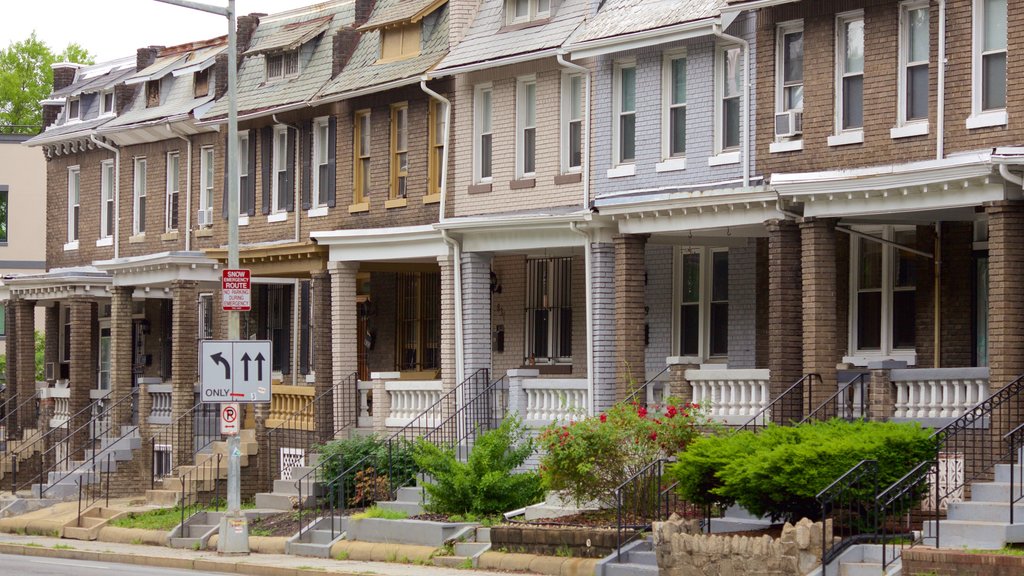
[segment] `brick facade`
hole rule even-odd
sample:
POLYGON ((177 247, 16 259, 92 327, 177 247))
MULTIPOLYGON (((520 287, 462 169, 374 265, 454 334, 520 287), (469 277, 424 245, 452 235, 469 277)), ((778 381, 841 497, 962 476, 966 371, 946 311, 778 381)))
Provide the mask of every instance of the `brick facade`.
MULTIPOLYGON (((133 382, 132 333, 132 297, 134 288, 117 286, 111 289, 110 344, 110 388, 115 399, 119 399, 132 391, 133 382)), ((117 411, 114 415, 114 421, 118 424, 127 424, 130 416, 130 406, 119 406, 117 411)), ((149 414, 142 412, 140 404, 140 414, 149 414)))
POLYGON ((1024 373, 1024 289, 1024 252, 1020 248, 1024 239, 1024 203, 1017 201, 993 202, 985 207, 989 218, 989 334, 990 390, 997 390, 1024 373))
MULTIPOLYGON (((13 322, 9 320, 10 324, 14 329, 13 337, 8 345, 14 345, 8 354, 8 361, 14 358, 14 379, 7 384, 17 391, 19 402, 29 398, 35 393, 34 315, 34 302, 18 299, 11 306, 14 312, 13 322)), ((17 417, 19 421, 15 424, 25 427, 29 427, 33 425, 31 412, 34 408, 33 403, 28 402, 17 417)))
MULTIPOLYGON (((356 339, 362 337, 358 332, 358 326, 356 300, 356 278, 359 267, 357 263, 343 262, 330 262, 331 311, 332 371, 334 382, 339 383, 358 369, 358 355, 356 339)), ((336 405, 341 407, 342 413, 334 413, 336 428, 341 429, 353 427, 357 417, 358 397, 356 389, 343 389, 335 388, 335 397, 336 405)))
MULTIPOLYGON (((198 284, 193 281, 174 281, 172 285, 172 322, 171 333, 175 335, 172 353, 172 373, 171 377, 172 391, 172 422, 177 422, 179 418, 194 407, 194 387, 198 377, 198 312, 197 308, 198 284)), ((177 461, 173 465, 191 461, 192 445, 192 418, 183 418, 175 428, 174 444, 177 461)))
POLYGON ((801 377, 803 369, 802 357, 803 351, 802 329, 801 262, 800 250, 801 242, 801 231, 796 223, 788 220, 774 220, 767 223, 768 232, 769 304, 768 322, 772 329, 769 344, 768 366, 770 370, 770 397, 775 398, 788 388, 801 377))
POLYGON ((616 339, 615 344, 618 400, 624 399, 636 388, 642 386, 646 381, 644 355, 645 308, 644 297, 644 276, 636 272, 645 269, 644 259, 645 255, 644 249, 647 237, 643 235, 617 235, 613 238, 615 249, 615 269, 616 339))
MULTIPOLYGON (((84 428, 92 417, 87 408, 91 402, 89 392, 96 387, 97 357, 95 345, 97 322, 97 304, 93 299, 75 298, 70 302, 71 328, 70 355, 70 412, 72 416, 69 425, 69 431, 73 433, 70 439, 69 453, 72 458, 78 458, 86 446, 87 430, 84 428)), ((114 398, 114 402, 120 399, 114 398)))
POLYGON ((826 219, 805 219, 799 223, 801 244, 802 308, 803 374, 817 373, 822 379, 810 381, 820 384, 820 388, 808 391, 807 401, 810 409, 826 399, 836 387, 836 365, 842 356, 837 346, 836 297, 837 293, 836 266, 835 221, 826 219))

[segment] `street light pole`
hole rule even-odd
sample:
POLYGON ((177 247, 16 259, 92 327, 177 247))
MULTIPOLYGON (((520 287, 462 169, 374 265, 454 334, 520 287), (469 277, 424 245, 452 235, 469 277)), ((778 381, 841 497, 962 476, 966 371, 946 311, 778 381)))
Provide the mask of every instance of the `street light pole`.
MULTIPOLYGON (((227 7, 214 6, 188 0, 155 0, 160 2, 223 16, 228 19, 228 88, 227 92, 228 106, 227 164, 228 248, 228 269, 239 269, 238 226, 239 207, 237 99, 237 49, 235 0, 227 0, 227 7)), ((249 555, 248 525, 240 506, 240 439, 238 433, 228 437, 228 468, 227 511, 221 520, 217 551, 222 554, 249 555)), ((238 311, 228 311, 228 340, 240 339, 240 319, 238 311)))

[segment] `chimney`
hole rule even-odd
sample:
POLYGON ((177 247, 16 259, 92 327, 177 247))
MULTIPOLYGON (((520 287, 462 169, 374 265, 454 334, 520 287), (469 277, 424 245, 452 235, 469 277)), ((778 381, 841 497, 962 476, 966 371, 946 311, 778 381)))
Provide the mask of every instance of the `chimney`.
POLYGON ((52 65, 53 75, 53 91, 55 92, 67 87, 73 83, 76 73, 80 65, 63 62, 61 63, 56 63, 52 65))
POLYGON ((332 78, 336 77, 343 69, 352 56, 358 44, 360 37, 360 33, 351 27, 342 27, 335 35, 333 39, 332 78))
POLYGON ((114 102, 116 114, 120 116, 127 111, 135 97, 137 85, 131 86, 121 83, 114 87, 114 102))
POLYGON ((226 95, 228 86, 228 58, 226 53, 221 53, 216 57, 213 72, 215 85, 214 90, 215 99, 219 100, 226 95))
POLYGON ((260 18, 267 15, 263 13, 252 13, 248 15, 238 17, 236 24, 236 38, 237 48, 240 55, 250 48, 252 37, 258 26, 260 18))
POLYGON ((353 28, 358 28, 368 21, 373 11, 376 0, 356 0, 355 5, 355 10, 353 28))
POLYGON ((160 50, 162 50, 164 46, 150 46, 137 49, 136 71, 142 70, 154 63, 160 50))

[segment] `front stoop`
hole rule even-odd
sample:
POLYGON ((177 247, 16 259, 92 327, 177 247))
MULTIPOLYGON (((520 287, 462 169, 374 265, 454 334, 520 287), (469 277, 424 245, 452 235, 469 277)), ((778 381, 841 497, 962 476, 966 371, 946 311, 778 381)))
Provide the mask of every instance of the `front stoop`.
POLYGON ((424 513, 425 493, 425 489, 420 486, 414 486, 410 487, 404 487, 397 490, 395 501, 379 502, 376 504, 379 508, 392 511, 402 512, 410 516, 416 516, 424 513))
POLYGON ((441 567, 464 568, 467 564, 473 568, 478 568, 480 559, 483 554, 491 550, 490 528, 478 527, 472 533, 467 533, 467 538, 472 534, 472 539, 455 542, 452 556, 436 556, 432 559, 434 564, 441 567))
MULTIPOLYGON (((304 478, 315 468, 318 462, 318 453, 306 452, 306 465, 292 467, 290 471, 290 479, 275 479, 273 485, 273 491, 269 493, 256 493, 255 498, 255 504, 257 508, 274 509, 286 511, 296 508, 299 503, 299 481, 304 478)), ((322 482, 314 482, 312 478, 306 478, 302 483, 301 495, 305 505, 309 506, 314 504, 316 498, 322 495, 322 482)))
POLYGON ((331 546, 345 537, 345 530, 349 519, 334 516, 319 518, 313 521, 311 527, 300 535, 296 534, 286 542, 285 548, 286 554, 309 557, 331 558, 331 546))
POLYGON ((47 472, 46 484, 38 483, 32 485, 32 493, 35 497, 66 500, 76 498, 79 492, 79 482, 86 484, 93 484, 100 482, 103 474, 117 472, 118 463, 131 460, 135 450, 141 447, 141 439, 138 434, 138 426, 122 426, 120 438, 103 437, 99 439, 99 446, 86 451, 84 460, 70 462, 66 469, 47 472))
MULTIPOLYGON (((169 546, 173 548, 189 548, 202 550, 207 548, 210 539, 214 534, 218 534, 222 517, 227 513, 222 511, 200 511, 187 518, 184 523, 173 529, 168 535, 169 546)), ((270 510, 251 509, 242 511, 249 524, 262 517, 278 514, 279 510, 270 510)))
POLYGON ((76 519, 69 522, 62 528, 62 537, 67 539, 86 540, 96 540, 101 529, 106 526, 113 520, 127 514, 127 511, 101 507, 94 507, 84 512, 80 519, 76 519))
MULTIPOLYGON (((147 505, 162 507, 176 506, 180 503, 182 492, 182 484, 181 477, 199 468, 201 472, 193 474, 188 479, 189 484, 187 492, 191 493, 202 492, 210 492, 216 489, 216 480, 219 479, 226 483, 228 466, 226 441, 217 441, 194 456, 198 464, 179 466, 173 475, 159 479, 160 488, 145 490, 147 505), (218 467, 216 456, 218 453, 222 456, 218 467)), ((255 430, 241 430, 241 452, 240 465, 243 469, 249 466, 249 456, 258 454, 258 445, 255 440, 255 430)))
MULTIPOLYGON (((947 518, 939 521, 939 544, 941 548, 992 550, 1002 549, 1006 544, 1024 543, 1024 504, 1015 504, 1014 509, 1015 524, 1009 524, 1010 503, 1010 465, 996 465, 994 482, 972 483, 971 488, 971 497, 969 501, 948 503, 947 518)), ((931 539, 935 533, 935 521, 925 521, 924 536, 931 539)), ((1022 488, 1019 478, 1016 489, 1016 496, 1020 496, 1022 488)))
POLYGON ((620 555, 614 552, 607 557, 600 560, 597 564, 595 571, 596 576, 656 576, 658 572, 657 559, 652 540, 648 538, 630 543, 623 547, 620 555))

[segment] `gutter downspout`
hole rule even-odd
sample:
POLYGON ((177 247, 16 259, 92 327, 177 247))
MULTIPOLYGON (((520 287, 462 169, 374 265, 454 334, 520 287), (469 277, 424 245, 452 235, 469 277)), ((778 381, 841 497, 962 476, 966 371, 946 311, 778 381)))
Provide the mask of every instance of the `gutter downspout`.
MULTIPOLYGON (((300 220, 299 216, 301 209, 301 202, 300 193, 301 185, 293 187, 294 198, 293 200, 295 208, 294 242, 298 243, 300 240, 300 220)), ((283 125, 288 128, 296 131, 296 141, 300 133, 300 132, 297 126, 278 121, 276 114, 272 114, 271 116, 273 123, 283 125)), ((299 170, 295 169, 295 174, 299 175, 299 170)), ((296 161, 298 161, 298 152, 296 156, 296 161)))
POLYGON ((1000 163, 999 166, 999 175, 1009 182, 1010 182, 1018 186, 1024 187, 1024 177, 1019 176, 1010 172, 1009 165, 1000 163))
POLYGON ((936 159, 941 161, 944 157, 944 138, 945 84, 946 60, 946 0, 938 0, 939 8, 939 41, 938 50, 937 109, 936 159))
POLYGON ((115 216, 113 224, 113 230, 114 260, 119 257, 120 190, 120 149, 98 140, 95 134, 90 134, 90 140, 99 146, 114 153, 115 157, 114 199, 114 208, 115 216))
POLYGON ((751 165, 750 150, 750 130, 751 100, 750 96, 751 84, 750 79, 751 75, 749 42, 741 38, 727 34, 723 30, 720 20, 712 26, 713 35, 728 42, 741 45, 744 56, 744 93, 743 97, 744 105, 742 136, 743 187, 748 188, 750 184, 751 165))
MULTIPOLYGON (((461 264, 462 248, 460 242, 449 236, 447 229, 440 229, 442 239, 453 252, 454 262, 454 291, 455 339, 456 387, 465 380, 463 329, 462 286, 462 268, 461 264)), ((442 224, 445 220, 451 127, 451 104, 449 100, 425 85, 430 76, 424 75, 420 81, 420 88, 424 93, 442 103, 445 107, 444 136, 443 153, 441 167, 439 213, 438 222, 442 224)), ((461 404, 463 400, 457 398, 457 402, 461 404)))
MULTIPOLYGON (((583 117, 587 120, 583 124, 583 132, 581 146, 583 147, 582 170, 583 208, 585 211, 590 209, 590 199, 589 195, 590 189, 590 155, 591 151, 590 142, 591 94, 591 85, 592 77, 590 69, 564 59, 564 52, 556 53, 556 59, 559 65, 565 68, 576 71, 584 75, 586 79, 585 86, 583 117)), ((588 275, 590 260, 588 256, 588 275)))
POLYGON ((185 226, 186 230, 185 243, 185 252, 190 251, 192 230, 191 223, 191 212, 192 182, 191 176, 192 172, 192 163, 193 145, 191 137, 180 134, 175 131, 170 124, 167 124, 168 130, 173 134, 186 142, 187 146, 186 172, 188 176, 186 179, 186 219, 185 226))
POLYGON ((592 240, 590 232, 579 229, 578 222, 570 222, 569 226, 572 231, 584 237, 585 269, 585 279, 586 285, 585 290, 587 323, 587 381, 588 393, 587 410, 589 415, 594 415, 595 393, 594 366, 595 366, 594 351, 595 346, 593 281, 592 258, 592 240))

